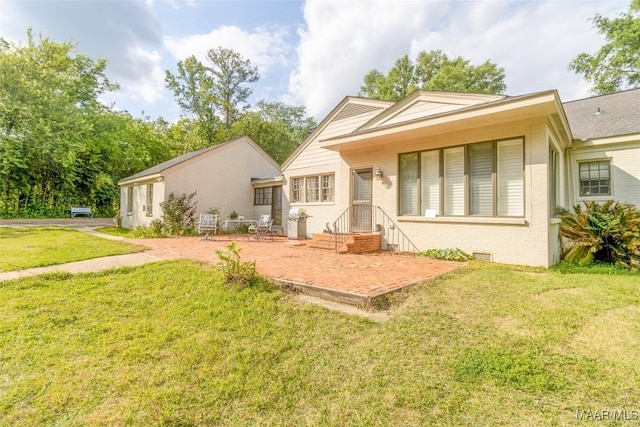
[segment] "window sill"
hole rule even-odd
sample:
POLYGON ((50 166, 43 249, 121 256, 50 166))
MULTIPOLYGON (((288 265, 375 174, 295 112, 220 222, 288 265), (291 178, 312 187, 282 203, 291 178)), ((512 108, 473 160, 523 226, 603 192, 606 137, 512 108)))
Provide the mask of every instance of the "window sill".
POLYGON ((398 218, 398 222, 410 222, 433 223, 451 223, 462 224, 509 225, 523 226, 527 224, 527 219, 519 217, 518 218, 496 217, 449 217, 445 216, 428 218, 420 216, 402 216, 398 218))
POLYGON ((595 201, 605 201, 613 199, 612 195, 593 195, 591 196, 579 196, 577 199, 578 202, 595 201))
POLYGON ((289 205, 294 206, 330 206, 335 205, 335 201, 321 202, 317 201, 319 202, 293 202, 289 205))

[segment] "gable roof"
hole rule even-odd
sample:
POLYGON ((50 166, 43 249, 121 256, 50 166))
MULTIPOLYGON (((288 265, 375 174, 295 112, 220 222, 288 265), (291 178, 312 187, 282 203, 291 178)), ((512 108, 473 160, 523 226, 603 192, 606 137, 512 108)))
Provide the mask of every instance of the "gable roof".
POLYGON ((282 164, 282 170, 286 169, 301 152, 332 122, 354 117, 359 115, 376 111, 382 111, 395 104, 393 101, 382 100, 360 97, 347 96, 340 102, 333 109, 289 156, 282 164))
MULTIPOLYGON (((440 111, 430 114, 407 116, 405 120, 381 121, 371 127, 363 126, 349 133, 325 138, 320 140, 320 147, 339 151, 344 147, 355 147, 377 143, 392 143, 391 135, 400 134, 417 136, 424 128, 429 127, 433 128, 453 123, 460 128, 467 127, 468 120, 477 122, 478 118, 490 115, 499 115, 505 120, 521 118, 523 112, 536 115, 549 114, 566 136, 567 144, 571 140, 570 129, 562 108, 557 91, 552 90, 511 97, 494 94, 493 99, 487 98, 482 102, 470 103, 451 110, 440 111)), ((380 114, 386 115, 388 110, 393 110, 395 106, 380 114)), ((403 103, 403 99, 397 103, 403 103)))
POLYGON ((410 120, 412 118, 419 118, 437 114, 449 112, 468 107, 498 101, 507 97, 504 95, 480 94, 472 93, 463 93, 440 91, 433 91, 415 90, 404 98, 396 102, 391 106, 376 116, 359 127, 356 131, 361 131, 410 120))
POLYGON ((122 185, 134 180, 161 174, 165 171, 171 168, 203 155, 244 141, 248 143, 277 168, 279 169, 279 165, 260 147, 252 140, 247 136, 241 136, 219 144, 211 146, 179 156, 147 169, 125 178, 119 181, 118 184, 122 185))
POLYGON ((605 95, 597 96, 579 100, 567 102, 563 104, 574 138, 584 140, 615 136, 619 136, 640 133, 640 88, 605 95))

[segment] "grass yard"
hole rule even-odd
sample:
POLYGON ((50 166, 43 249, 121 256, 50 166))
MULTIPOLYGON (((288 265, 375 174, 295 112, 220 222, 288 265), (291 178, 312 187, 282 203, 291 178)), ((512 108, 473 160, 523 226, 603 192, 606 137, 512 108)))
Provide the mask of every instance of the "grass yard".
MULTIPOLYGON (((381 324, 301 303, 267 286, 240 289, 223 286, 220 273, 211 267, 187 261, 172 261, 103 273, 75 276, 59 274, 0 283, 0 425, 90 426, 293 425, 358 426, 483 425, 598 425, 603 421, 577 420, 607 410, 630 417, 639 412, 640 356, 640 278, 634 275, 572 274, 477 263, 413 289, 393 308, 391 319, 381 324)), ((629 425, 622 421, 610 421, 607 425, 629 425)))
POLYGON ((123 254, 142 251, 143 247, 115 241, 108 240, 75 230, 57 227, 26 227, 22 228, 0 227, 0 272, 19 270, 28 268, 45 266, 106 256, 123 254))

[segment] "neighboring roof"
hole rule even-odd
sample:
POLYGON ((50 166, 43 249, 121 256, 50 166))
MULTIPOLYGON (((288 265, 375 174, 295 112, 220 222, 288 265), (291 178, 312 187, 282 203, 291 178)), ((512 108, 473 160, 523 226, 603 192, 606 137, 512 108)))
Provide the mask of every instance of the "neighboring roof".
POLYGON ((225 142, 185 154, 162 163, 125 178, 119 181, 118 184, 119 184, 141 178, 160 174, 165 171, 189 160, 207 153, 218 150, 222 148, 244 140, 250 144, 262 154, 267 159, 273 163, 278 169, 279 166, 267 153, 247 136, 242 136, 225 142))
POLYGON ((574 138, 584 140, 615 136, 619 136, 640 133, 640 88, 562 103, 574 138))

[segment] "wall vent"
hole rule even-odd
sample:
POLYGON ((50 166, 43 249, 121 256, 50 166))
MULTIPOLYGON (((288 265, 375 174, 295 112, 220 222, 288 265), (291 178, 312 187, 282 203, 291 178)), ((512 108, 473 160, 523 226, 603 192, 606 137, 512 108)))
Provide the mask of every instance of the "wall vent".
POLYGON ((487 252, 473 252, 472 255, 475 258, 484 261, 491 262, 492 260, 492 254, 487 252))

